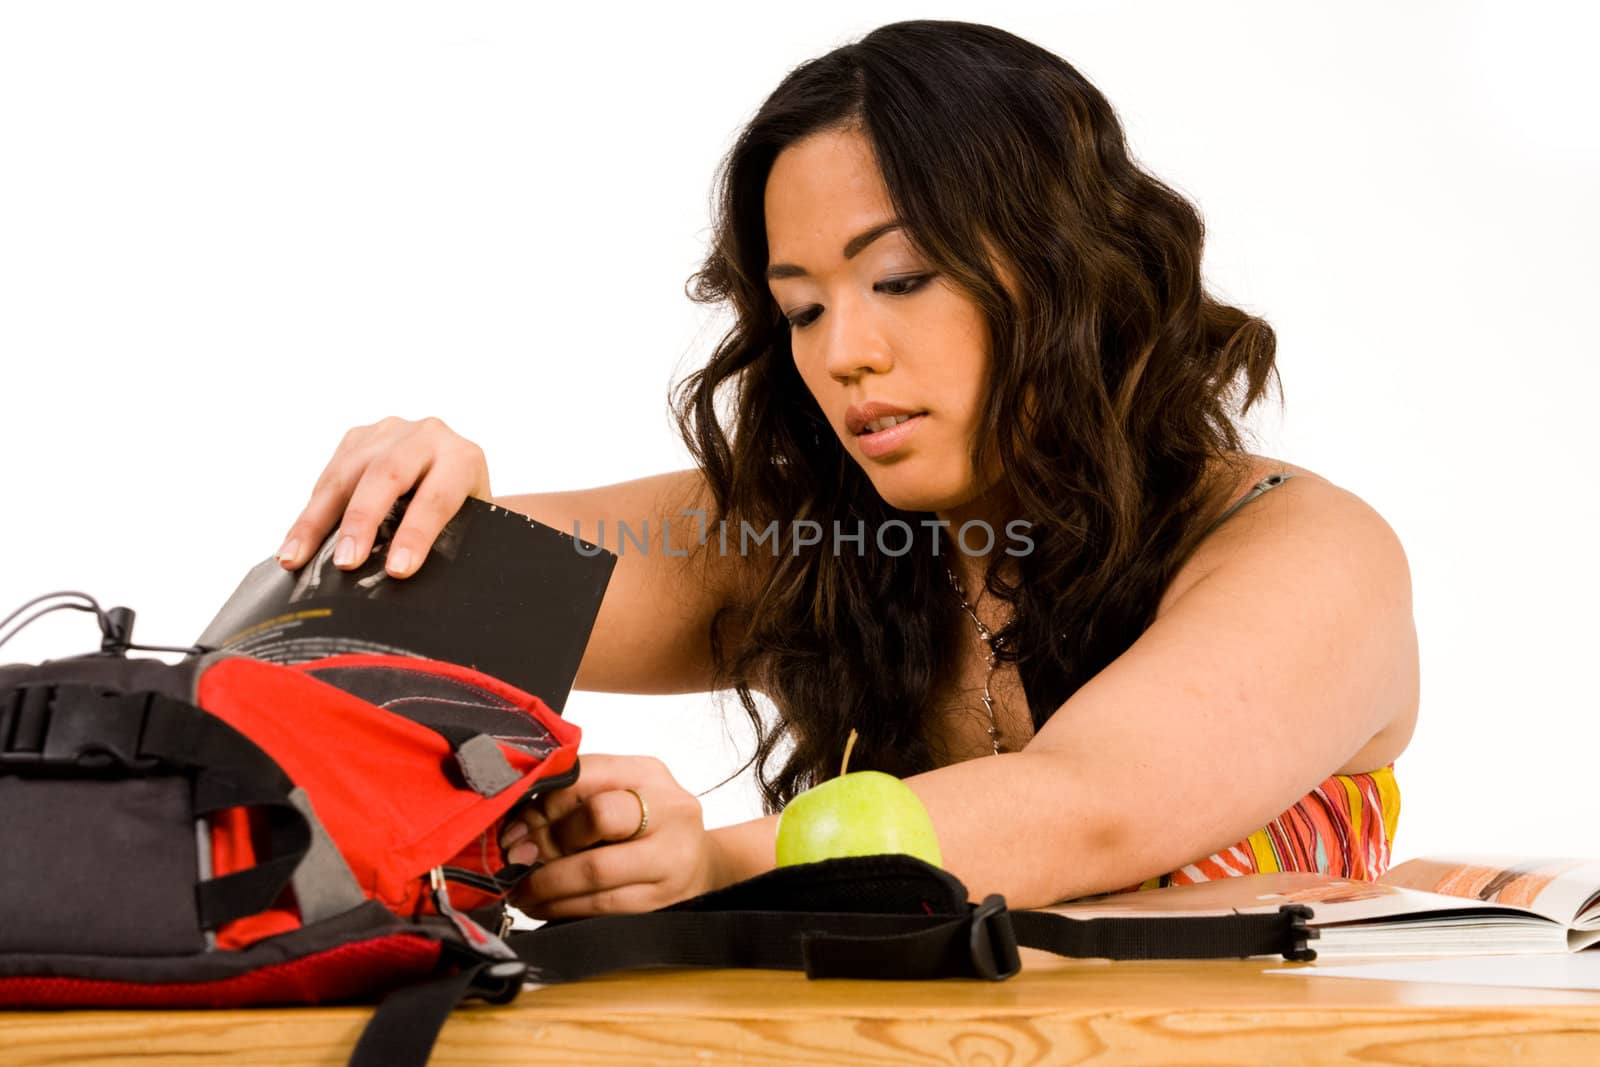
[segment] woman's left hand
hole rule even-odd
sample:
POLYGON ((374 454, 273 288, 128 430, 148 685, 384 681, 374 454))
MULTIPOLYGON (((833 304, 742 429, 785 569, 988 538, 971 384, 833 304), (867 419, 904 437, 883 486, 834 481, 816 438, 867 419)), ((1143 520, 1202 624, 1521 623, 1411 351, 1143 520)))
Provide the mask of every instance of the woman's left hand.
POLYGON ((701 802, 677 783, 661 760, 646 756, 583 755, 576 784, 538 796, 501 835, 509 863, 543 862, 514 891, 509 902, 537 920, 651 911, 707 892, 717 886, 717 867, 712 839, 704 826, 701 802), (641 799, 648 808, 648 826, 636 837, 641 821, 641 799))

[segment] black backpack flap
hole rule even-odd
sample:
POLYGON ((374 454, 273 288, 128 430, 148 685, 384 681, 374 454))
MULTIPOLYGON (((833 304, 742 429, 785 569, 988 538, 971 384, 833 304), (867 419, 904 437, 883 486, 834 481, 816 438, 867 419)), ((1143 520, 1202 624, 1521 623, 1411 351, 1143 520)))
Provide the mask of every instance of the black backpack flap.
POLYGON ((202 876, 196 840, 191 779, 179 769, 140 752, 149 717, 148 700, 122 701, 113 694, 142 690, 181 700, 188 682, 164 663, 89 656, 32 665, 0 666, 0 916, 0 953, 95 954, 132 957, 200 952, 207 948, 194 889, 202 876))
POLYGON ((181 775, 61 779, 0 774, 0 953, 75 954, 140 957, 204 952, 207 946, 195 888, 202 878, 189 778, 181 775))
POLYGON ((28 668, 0 668, 0 801, 8 814, 0 840, 6 875, 0 895, 0 951, 82 953, 147 956, 206 950, 205 932, 272 905, 310 845, 309 825, 289 797, 295 786, 252 741, 188 701, 193 672, 156 661, 130 661, 115 657, 79 657, 28 668), (210 879, 197 840, 196 818, 227 808, 260 806, 271 836, 272 854, 249 869, 210 879))

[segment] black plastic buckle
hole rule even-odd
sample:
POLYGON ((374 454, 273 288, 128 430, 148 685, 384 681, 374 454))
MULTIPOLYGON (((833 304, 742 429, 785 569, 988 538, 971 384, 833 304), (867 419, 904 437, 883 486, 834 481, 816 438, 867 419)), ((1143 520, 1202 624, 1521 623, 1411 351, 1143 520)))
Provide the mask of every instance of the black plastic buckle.
POLYGON ((54 686, 17 686, 0 695, 0 767, 21 767, 37 765, 43 762, 45 742, 48 733, 55 690, 54 686))
POLYGON ((1282 953, 1285 959, 1291 961, 1308 962, 1317 959, 1317 952, 1309 947, 1308 941, 1320 938, 1320 931, 1309 926, 1308 922, 1314 915, 1313 910, 1305 904, 1286 904, 1279 907, 1279 913, 1288 918, 1285 935, 1287 946, 1282 953))
POLYGON ((506 1004, 516 999, 522 988, 524 981, 530 978, 528 965, 520 960, 498 960, 483 964, 474 974, 468 995, 478 997, 492 1004, 506 1004))
POLYGON ((1021 970, 1021 961, 1015 932, 1003 895, 991 893, 972 913, 969 930, 969 946, 971 959, 978 976, 988 980, 997 981, 1009 978, 1021 970))
POLYGON ((159 764, 159 759, 139 754, 154 692, 125 692, 89 686, 64 684, 19 686, 0 693, 0 767, 21 770, 68 766, 96 770, 118 767, 133 770, 151 770, 159 764))

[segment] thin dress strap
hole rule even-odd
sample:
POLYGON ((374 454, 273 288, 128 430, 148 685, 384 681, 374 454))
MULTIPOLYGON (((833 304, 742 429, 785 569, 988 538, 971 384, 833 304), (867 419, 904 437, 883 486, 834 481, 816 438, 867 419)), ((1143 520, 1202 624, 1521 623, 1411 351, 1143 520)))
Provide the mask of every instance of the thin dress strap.
POLYGON ((1247 495, 1227 509, 1205 532, 1209 535, 1240 508, 1265 492, 1281 484, 1290 478, 1297 476, 1292 472, 1279 472, 1271 475, 1258 482, 1247 495))

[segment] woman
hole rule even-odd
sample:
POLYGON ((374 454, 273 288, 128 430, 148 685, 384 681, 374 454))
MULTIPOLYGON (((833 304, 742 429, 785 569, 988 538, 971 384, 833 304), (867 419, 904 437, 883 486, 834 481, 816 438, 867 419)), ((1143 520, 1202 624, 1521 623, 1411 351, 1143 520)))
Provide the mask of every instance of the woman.
MULTIPOLYGON (((1130 162, 1119 123, 1102 95, 1061 59, 998 28, 919 20, 886 26, 791 72, 743 132, 723 165, 713 247, 692 288, 695 300, 728 303, 736 321, 707 364, 679 387, 675 409, 698 468, 587 491, 502 497, 498 502, 562 529, 673 519, 670 544, 620 557, 575 684, 580 689, 658 693, 734 688, 756 726, 765 818, 706 832, 698 802, 653 758, 586 755, 580 783, 552 794, 507 836, 513 862, 539 862, 516 902, 538 919, 651 910, 771 868, 777 813, 788 799, 836 773, 849 731, 860 734, 850 766, 902 776, 931 813, 947 867, 977 896, 1000 891, 1015 908, 1116 890, 1286 867, 1374 878, 1387 866, 1399 805, 1391 770, 1415 724, 1419 675, 1406 557, 1388 524, 1360 499, 1306 469, 1245 452, 1236 423, 1276 373, 1269 325, 1208 297, 1201 287, 1202 222, 1190 204, 1130 162), (779 538, 742 547, 714 531, 770 530, 779 538), (751 696, 763 692, 780 713, 770 730, 751 696), (781 742, 793 747, 774 776, 767 766, 781 742)), ((393 577, 411 575, 466 495, 492 499, 483 453, 436 420, 387 420, 347 434, 279 554, 290 569, 338 523, 337 567, 361 566, 386 508, 409 487, 418 489, 387 559, 393 577)))

